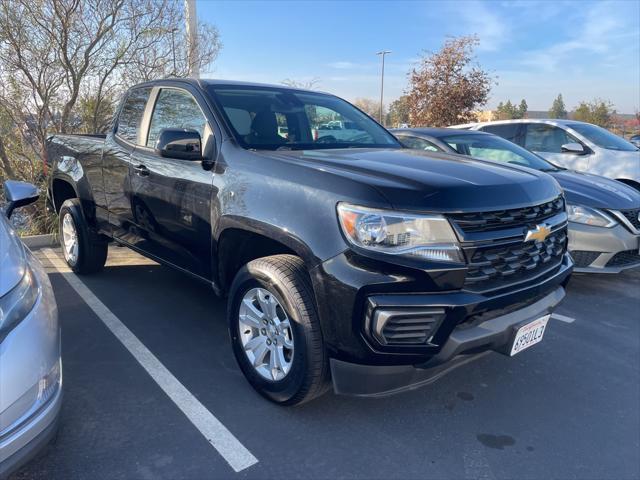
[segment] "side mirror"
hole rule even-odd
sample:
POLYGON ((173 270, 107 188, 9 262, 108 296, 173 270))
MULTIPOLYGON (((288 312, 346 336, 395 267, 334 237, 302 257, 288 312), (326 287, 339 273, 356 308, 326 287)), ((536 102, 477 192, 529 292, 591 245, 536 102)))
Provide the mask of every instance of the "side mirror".
POLYGON ((18 181, 8 180, 4 182, 4 189, 7 206, 5 212, 5 214, 9 219, 15 209, 34 203, 39 197, 39 192, 36 186, 26 182, 18 181))
POLYGON ((570 142, 572 143, 568 143, 561 146, 561 151, 564 153, 571 153, 581 155, 587 153, 584 148, 582 144, 575 142, 570 142))
POLYGON ((171 128, 161 130, 155 145, 155 149, 162 157, 193 161, 198 160, 202 160, 202 144, 200 135, 196 130, 180 129, 175 129, 171 128))

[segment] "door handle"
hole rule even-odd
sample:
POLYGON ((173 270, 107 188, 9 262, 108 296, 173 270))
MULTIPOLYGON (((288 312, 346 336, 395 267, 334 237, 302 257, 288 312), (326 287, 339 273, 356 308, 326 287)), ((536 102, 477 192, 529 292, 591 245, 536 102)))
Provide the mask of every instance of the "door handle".
POLYGON ((148 176, 150 173, 149 169, 145 166, 145 165, 141 164, 134 167, 133 168, 136 174, 136 175, 143 176, 148 176))

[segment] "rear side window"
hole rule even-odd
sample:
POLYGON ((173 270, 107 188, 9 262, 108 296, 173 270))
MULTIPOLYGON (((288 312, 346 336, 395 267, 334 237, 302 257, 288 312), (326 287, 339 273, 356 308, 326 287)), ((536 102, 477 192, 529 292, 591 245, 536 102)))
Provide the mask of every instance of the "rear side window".
POLYGON ((121 138, 133 144, 137 144, 138 136, 146 104, 151 91, 151 87, 145 87, 132 90, 128 94, 119 116, 116 133, 121 138))
POLYGON ((522 144, 520 130, 522 124, 514 124, 490 125, 480 128, 479 130, 497 135, 505 139, 518 144, 522 144))
POLYGON ((171 128, 177 128, 194 130, 198 132, 203 139, 206 120, 195 99, 186 91, 174 89, 162 89, 156 102, 152 116, 148 137, 146 144, 147 147, 154 147, 157 139, 162 129, 171 128))

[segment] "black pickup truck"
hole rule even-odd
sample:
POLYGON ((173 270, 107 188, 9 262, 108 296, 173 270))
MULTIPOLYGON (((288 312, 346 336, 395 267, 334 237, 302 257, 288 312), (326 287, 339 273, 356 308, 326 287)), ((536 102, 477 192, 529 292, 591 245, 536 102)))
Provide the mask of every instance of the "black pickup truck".
POLYGON ((367 115, 336 96, 284 87, 222 81, 172 79, 139 84, 128 91, 117 113, 112 132, 105 136, 56 135, 49 138, 48 153, 53 168, 48 196, 60 219, 60 237, 67 264, 80 275, 102 269, 111 240, 210 284, 216 294, 228 296, 228 322, 232 345, 239 365, 252 386, 269 399, 282 404, 296 404, 319 396, 332 382, 335 392, 356 395, 384 395, 427 384, 451 369, 492 350, 511 356, 540 341, 554 307, 562 300, 573 265, 567 251, 567 218, 562 190, 549 175, 515 166, 502 166, 453 155, 408 150, 367 115), (317 127, 331 121, 350 124, 349 132, 323 131, 317 127))

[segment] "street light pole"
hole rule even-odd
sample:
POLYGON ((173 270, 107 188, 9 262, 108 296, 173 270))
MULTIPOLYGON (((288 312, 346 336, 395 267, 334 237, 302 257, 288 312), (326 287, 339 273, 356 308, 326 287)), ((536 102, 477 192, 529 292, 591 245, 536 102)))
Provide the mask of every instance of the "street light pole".
POLYGON ((379 115, 380 123, 384 126, 385 122, 383 116, 383 106, 384 84, 384 75, 385 59, 385 55, 393 52, 384 50, 383 51, 377 52, 376 55, 380 55, 382 58, 381 81, 380 105, 379 110, 379 115))
POLYGON ((178 29, 179 28, 174 27, 171 31, 172 48, 173 58, 173 76, 177 76, 176 56, 175 45, 175 41, 174 37, 175 33, 178 29))
POLYGON ((196 4, 195 0, 185 0, 186 33, 188 40, 188 57, 189 75, 198 79, 200 75, 198 60, 199 62, 198 51, 197 19, 196 4))

